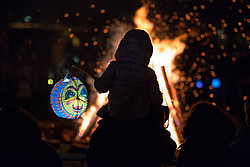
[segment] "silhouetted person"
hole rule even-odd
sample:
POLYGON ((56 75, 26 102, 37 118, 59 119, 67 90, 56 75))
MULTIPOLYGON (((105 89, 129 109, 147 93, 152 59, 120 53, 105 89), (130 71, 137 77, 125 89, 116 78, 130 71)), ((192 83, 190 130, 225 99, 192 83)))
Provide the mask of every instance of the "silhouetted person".
POLYGON ((0 111, 0 135, 1 133, 0 142, 0 166, 3 167, 61 167, 61 163, 60 159, 55 150, 42 140, 40 131, 38 127, 36 122, 32 119, 30 115, 28 115, 17 106, 9 106, 0 111))
POLYGON ((230 158, 229 149, 230 143, 235 133, 234 123, 225 115, 223 111, 209 102, 202 101, 195 104, 191 109, 185 125, 183 131, 183 137, 185 141, 182 145, 181 143, 179 154, 177 160, 177 167, 205 167, 228 166, 224 163, 230 158))
POLYGON ((87 162, 91 167, 104 166, 125 166, 129 167, 134 166, 141 166, 145 167, 150 166, 158 166, 164 161, 168 161, 172 159, 176 145, 174 141, 170 137, 170 133, 164 129, 163 125, 164 121, 161 106, 163 101, 155 73, 148 65, 153 51, 153 47, 149 35, 143 30, 132 29, 126 33, 124 37, 121 41, 115 54, 116 61, 112 61, 109 65, 106 70, 100 78, 95 79, 95 88, 100 94, 109 91, 108 99, 109 103, 105 106, 108 113, 99 123, 98 127, 91 137, 90 146, 87 155, 87 162))
POLYGON ((250 99, 247 99, 245 102, 244 106, 245 116, 245 121, 246 127, 239 131, 237 135, 234 138, 231 144, 231 150, 237 160, 238 160, 237 165, 240 166, 249 167, 250 165, 250 117, 249 119, 250 113, 250 99))

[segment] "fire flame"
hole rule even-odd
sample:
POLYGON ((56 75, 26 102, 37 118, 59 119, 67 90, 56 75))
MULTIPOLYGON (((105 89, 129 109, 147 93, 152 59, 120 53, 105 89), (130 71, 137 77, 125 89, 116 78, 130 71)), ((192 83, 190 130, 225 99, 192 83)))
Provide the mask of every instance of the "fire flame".
POLYGON ((80 127, 79 128, 78 136, 76 136, 76 140, 78 140, 87 132, 90 127, 91 124, 95 124, 97 119, 96 113, 101 106, 105 103, 106 103, 107 99, 107 94, 109 93, 98 94, 94 89, 94 81, 92 78, 88 78, 87 81, 87 82, 90 86, 90 93, 89 95, 90 105, 87 110, 88 111, 84 112, 82 116, 83 120, 80 127), (94 100, 92 100, 93 98, 94 100), (94 103, 92 102, 94 101, 94 103))
MULTIPOLYGON (((180 143, 177 132, 178 127, 182 121, 182 116, 180 110, 179 103, 174 85, 174 83, 178 82, 180 78, 178 71, 173 71, 174 67, 173 60, 177 55, 182 53, 186 45, 183 41, 187 36, 185 33, 171 40, 166 37, 162 40, 156 37, 154 30, 153 31, 154 24, 147 19, 148 12, 148 4, 145 4, 135 12, 134 22, 138 29, 142 29, 148 32, 151 38, 153 45, 153 54, 151 58, 149 66, 154 69, 158 79, 159 85, 163 94, 164 100, 163 105, 167 105, 169 107, 170 113, 168 122, 165 124, 169 124, 167 129, 171 132, 171 138, 179 145, 180 143)), ((83 116, 84 119, 79 129, 79 137, 83 136, 94 116, 96 119, 96 113, 99 108, 106 102, 107 98, 107 94, 98 94, 95 92, 96 96, 96 100, 95 104, 91 105, 87 111, 83 116)), ((93 83, 91 83, 91 84, 93 88, 93 83)))
POLYGON ((151 58, 149 66, 154 69, 158 79, 159 85, 163 94, 164 100, 163 105, 167 105, 169 107, 170 113, 168 122, 165 124, 168 124, 168 129, 171 133, 171 137, 179 146, 180 142, 177 132, 177 127, 181 124, 182 118, 175 88, 173 84, 179 81, 179 77, 178 72, 173 70, 175 66, 173 60, 176 56, 184 51, 186 45, 182 41, 187 37, 186 33, 181 35, 172 40, 168 39, 167 36, 162 40, 161 40, 155 36, 155 32, 153 30, 154 24, 147 19, 148 11, 148 5, 146 4, 141 7, 141 8, 137 10, 134 18, 134 22, 138 29, 142 29, 148 32, 151 37, 152 42, 154 50, 153 49, 153 54, 151 58))

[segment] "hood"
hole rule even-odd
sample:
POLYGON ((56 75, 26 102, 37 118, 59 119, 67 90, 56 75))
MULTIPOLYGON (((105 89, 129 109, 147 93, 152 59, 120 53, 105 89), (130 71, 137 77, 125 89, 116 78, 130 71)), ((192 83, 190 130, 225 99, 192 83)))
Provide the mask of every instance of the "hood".
POLYGON ((149 35, 143 30, 136 29, 132 29, 127 32, 122 40, 121 40, 115 55, 116 60, 119 61, 131 62, 142 65, 148 65, 153 52, 153 48, 149 35))

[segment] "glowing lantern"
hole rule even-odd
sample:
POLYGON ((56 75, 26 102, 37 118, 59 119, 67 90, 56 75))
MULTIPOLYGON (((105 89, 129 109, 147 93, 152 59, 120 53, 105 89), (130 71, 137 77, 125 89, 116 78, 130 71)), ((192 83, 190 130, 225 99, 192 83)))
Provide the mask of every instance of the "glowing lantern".
POLYGON ((73 76, 74 77, 67 78, 67 74, 64 78, 57 82, 52 90, 50 97, 51 103, 52 108, 57 116, 64 118, 71 119, 76 119, 80 117, 86 109, 87 107, 87 90, 83 83, 77 78, 73 76))

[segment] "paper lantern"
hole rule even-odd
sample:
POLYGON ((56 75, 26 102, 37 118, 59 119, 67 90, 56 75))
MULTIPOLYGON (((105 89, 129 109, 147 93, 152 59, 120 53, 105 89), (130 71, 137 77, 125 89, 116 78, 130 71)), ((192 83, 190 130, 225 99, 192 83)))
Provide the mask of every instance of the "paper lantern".
POLYGON ((52 89, 50 97, 51 103, 52 108, 57 116, 64 118, 71 119, 76 119, 80 117, 86 109, 87 107, 87 90, 83 83, 77 78, 73 76, 69 78, 66 76, 55 84, 54 88, 52 89))

